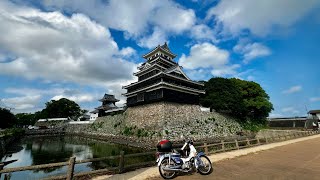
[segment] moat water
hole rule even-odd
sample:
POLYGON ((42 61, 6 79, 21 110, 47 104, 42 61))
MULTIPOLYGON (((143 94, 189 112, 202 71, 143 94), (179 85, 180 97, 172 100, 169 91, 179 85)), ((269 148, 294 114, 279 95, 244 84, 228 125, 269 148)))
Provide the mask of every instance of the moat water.
MULTIPOLYGON (((26 137, 12 144, 8 147, 7 152, 1 159, 1 162, 17 159, 17 161, 5 166, 5 168, 35 165, 68 161, 70 157, 75 156, 77 160, 119 155, 121 150, 128 154, 138 153, 147 151, 140 148, 136 148, 123 145, 113 144, 108 143, 91 139, 73 136, 60 136, 58 137, 26 137)), ((67 171, 67 166, 62 167, 16 172, 11 173, 11 180, 34 179, 41 179, 47 177, 59 175, 65 175, 67 171)), ((118 166, 118 160, 107 160, 103 161, 75 165, 75 173, 80 172, 84 172, 99 169, 118 166)), ((153 155, 126 159, 126 165, 142 162, 155 160, 153 155)), ((3 179, 4 175, 0 178, 3 179)))

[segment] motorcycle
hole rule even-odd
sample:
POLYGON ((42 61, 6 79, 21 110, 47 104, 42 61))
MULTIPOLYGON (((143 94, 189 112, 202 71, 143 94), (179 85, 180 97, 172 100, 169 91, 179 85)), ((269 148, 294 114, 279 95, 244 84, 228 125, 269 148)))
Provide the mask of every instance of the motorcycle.
POLYGON ((163 140, 158 143, 157 148, 158 150, 157 155, 158 157, 156 162, 159 168, 159 172, 161 176, 165 179, 171 179, 175 177, 179 172, 186 173, 193 172, 191 171, 196 171, 202 175, 206 175, 210 174, 213 170, 211 162, 207 156, 202 152, 198 153, 193 145, 193 141, 189 140, 185 141, 183 147, 179 150, 172 149, 172 143, 168 140, 163 140))

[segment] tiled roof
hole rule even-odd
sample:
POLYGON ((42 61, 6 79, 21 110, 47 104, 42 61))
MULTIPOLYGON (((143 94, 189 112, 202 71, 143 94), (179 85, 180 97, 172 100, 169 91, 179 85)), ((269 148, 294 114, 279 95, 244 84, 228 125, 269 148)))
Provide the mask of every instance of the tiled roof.
POLYGON ((104 101, 116 102, 120 101, 113 96, 115 95, 105 94, 103 98, 98 101, 102 101, 103 102, 104 101))

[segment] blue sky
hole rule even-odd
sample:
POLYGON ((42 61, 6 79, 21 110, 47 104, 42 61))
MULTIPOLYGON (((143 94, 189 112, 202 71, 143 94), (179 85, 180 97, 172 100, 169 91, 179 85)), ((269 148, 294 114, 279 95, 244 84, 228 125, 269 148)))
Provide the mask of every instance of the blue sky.
POLYGON ((132 74, 143 60, 141 56, 160 44, 167 42, 172 51, 178 55, 175 59, 184 69, 188 76, 194 80, 207 80, 213 77, 233 77, 257 82, 267 91, 274 106, 274 111, 269 115, 274 117, 285 116, 304 116, 307 110, 320 108, 320 53, 319 49, 320 31, 320 1, 314 0, 303 1, 297 0, 264 0, 260 1, 250 0, 213 0, 205 1, 195 0, 185 1, 153 0, 148 1, 140 0, 42 0, 38 1, 2 0, 0 6, 0 106, 14 107, 13 112, 34 112, 44 108, 45 102, 63 97, 76 101, 82 108, 91 110, 101 104, 97 101, 105 93, 115 94, 120 100, 119 105, 125 103, 125 98, 120 94, 125 92, 121 87, 135 81, 132 74))

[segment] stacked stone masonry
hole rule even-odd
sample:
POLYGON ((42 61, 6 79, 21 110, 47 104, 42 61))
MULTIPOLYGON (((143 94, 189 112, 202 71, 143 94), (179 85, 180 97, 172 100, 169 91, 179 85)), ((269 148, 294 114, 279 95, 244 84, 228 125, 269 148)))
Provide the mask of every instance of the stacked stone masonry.
POLYGON ((174 141, 178 141, 183 138, 190 137, 199 140, 209 138, 218 138, 232 136, 243 129, 241 127, 233 118, 214 112, 203 112, 200 110, 200 106, 196 105, 183 104, 164 102, 160 102, 133 107, 129 107, 124 113, 111 116, 100 117, 92 124, 85 127, 83 126, 77 126, 78 130, 73 126, 72 131, 84 132, 105 135, 130 137, 144 141, 150 141, 155 142, 163 138, 167 138, 174 141))

